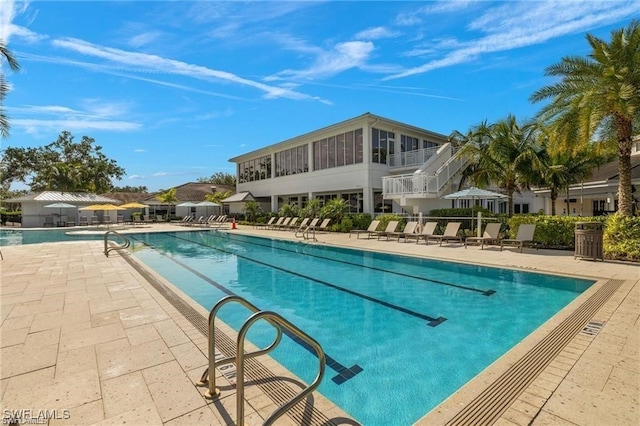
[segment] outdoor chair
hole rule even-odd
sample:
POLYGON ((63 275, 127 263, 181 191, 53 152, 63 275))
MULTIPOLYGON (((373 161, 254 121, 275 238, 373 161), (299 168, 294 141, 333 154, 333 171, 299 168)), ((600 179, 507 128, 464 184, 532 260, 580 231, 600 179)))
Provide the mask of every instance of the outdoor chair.
POLYGON ((44 222, 43 226, 46 227, 54 227, 54 220, 53 216, 46 216, 44 222))
POLYGON ((324 232, 328 231, 328 227, 331 220, 327 218, 322 221, 320 225, 316 226, 318 227, 313 229, 324 232))
POLYGON ((420 239, 424 239, 426 243, 427 242, 429 237, 433 236, 435 231, 438 224, 437 222, 427 222, 423 227, 422 231, 420 233, 416 234, 416 244, 418 244, 420 240, 420 239))
POLYGON ((285 217, 279 217, 276 222, 271 224, 271 226, 266 229, 275 229, 281 225, 285 219, 285 217))
POLYGON ((91 215, 90 225, 99 225, 99 221, 98 216, 94 215, 92 217, 91 215))
POLYGON ((268 228, 273 225, 276 219, 275 215, 274 217, 273 215, 266 224, 262 224, 256 225, 256 228, 268 228))
POLYGON ((79 221, 79 226, 87 226, 89 225, 88 218, 85 216, 80 216, 79 221))
POLYGON ((457 241, 461 244, 463 244, 463 238, 457 235, 461 224, 460 222, 449 222, 446 227, 444 233, 441 235, 435 235, 427 237, 427 245, 430 238, 439 241, 441 246, 443 242, 448 241, 457 241))
POLYGON ((522 253, 524 245, 529 243, 533 243, 535 241, 533 240, 536 224, 521 224, 518 229, 516 237, 513 239, 502 239, 500 242, 501 252, 505 245, 518 247, 521 253, 522 253))
POLYGON ((379 240, 381 236, 387 236, 387 241, 388 239, 388 234, 395 232, 396 232, 397 228, 399 224, 399 221, 389 221, 385 229, 382 231, 377 231, 371 234, 376 236, 378 240, 379 240))
POLYGON ((372 232, 375 232, 380 222, 380 220, 373 220, 370 224, 368 228, 365 230, 351 230, 349 236, 350 239, 352 234, 356 234, 358 239, 361 234, 368 234, 368 238, 372 232))
POLYGON ((288 224, 288 225, 283 226, 282 229, 289 230, 298 228, 297 227, 299 222, 299 217, 294 217, 288 224))
POLYGON ((296 231, 305 229, 308 225, 310 220, 310 218, 304 218, 300 224, 295 227, 291 227, 291 230, 295 230, 296 231))
POLYGON ((473 237, 473 236, 465 238, 465 249, 468 244, 475 243, 480 243, 482 250, 486 242, 487 244, 494 243, 499 243, 500 239, 499 234, 501 226, 501 223, 488 223, 485 228, 483 235, 480 237, 473 237))
POLYGON ((387 236, 387 241, 391 237, 397 237, 398 243, 402 237, 406 243, 408 237, 410 237, 415 234, 415 230, 417 229, 418 223, 417 221, 408 221, 403 231, 389 233, 387 236))

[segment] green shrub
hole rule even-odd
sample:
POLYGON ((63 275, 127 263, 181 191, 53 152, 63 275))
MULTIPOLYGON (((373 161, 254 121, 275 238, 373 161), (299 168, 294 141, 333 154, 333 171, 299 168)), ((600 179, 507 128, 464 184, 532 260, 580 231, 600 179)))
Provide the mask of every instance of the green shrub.
MULTIPOLYGON (((404 218, 396 214, 382 214, 384 215, 377 216, 376 219, 381 221, 377 228, 378 230, 382 230, 386 229, 387 226, 390 221, 400 221, 400 224, 399 229, 401 229, 405 227, 406 221, 404 218)), ((365 229, 367 228, 363 228, 361 229, 365 229)))
POLYGON ((356 213, 358 214, 353 214, 349 216, 352 222, 352 229, 358 229, 363 230, 367 229, 372 221, 371 215, 366 213, 356 213))
POLYGON ((593 220, 595 218, 590 218, 570 216, 553 216, 545 215, 531 214, 529 215, 515 215, 508 220, 508 238, 515 238, 517 234, 517 230, 520 224, 527 223, 536 225, 534 240, 543 247, 547 248, 570 249, 574 248, 575 242, 575 223, 593 220))
POLYGON ((635 261, 640 261, 640 217, 625 217, 616 214, 606 216, 603 241, 603 248, 605 257, 609 259, 613 259, 635 261))

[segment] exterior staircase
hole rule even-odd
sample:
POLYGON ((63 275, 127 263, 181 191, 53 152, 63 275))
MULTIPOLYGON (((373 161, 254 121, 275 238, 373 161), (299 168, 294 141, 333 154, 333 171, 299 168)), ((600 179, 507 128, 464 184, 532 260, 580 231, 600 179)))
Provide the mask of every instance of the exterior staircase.
POLYGON ((393 175, 382 178, 383 195, 385 199, 391 199, 396 201, 402 206, 416 205, 412 200, 417 201, 432 198, 439 198, 450 191, 455 181, 468 164, 469 160, 458 155, 459 151, 449 143, 446 143, 418 169, 410 174, 393 175))

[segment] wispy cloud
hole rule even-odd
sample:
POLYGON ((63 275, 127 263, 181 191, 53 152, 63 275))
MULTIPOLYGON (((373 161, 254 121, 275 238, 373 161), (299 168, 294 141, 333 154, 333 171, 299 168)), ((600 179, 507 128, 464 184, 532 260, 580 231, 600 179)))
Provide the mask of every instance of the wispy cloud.
POLYGON ((225 109, 227 110, 219 111, 213 111, 195 116, 195 120, 208 120, 222 118, 229 117, 233 115, 233 111, 230 109, 225 109))
POLYGON ((28 105, 7 108, 13 116, 12 127, 21 129, 28 134, 47 134, 56 133, 63 129, 73 132, 96 130, 121 132, 139 130, 142 126, 139 122, 124 120, 118 120, 119 116, 125 114, 128 109, 123 103, 112 104, 95 99, 87 99, 80 102, 88 108, 83 111, 60 105, 28 105))
POLYGON ((148 151, 145 149, 134 149, 134 152, 137 153, 144 153, 148 151))
POLYGON ((326 78, 353 68, 357 68, 365 65, 367 60, 374 49, 373 43, 361 41, 351 41, 337 44, 329 51, 324 51, 316 57, 312 65, 305 69, 297 70, 287 69, 264 79, 268 81, 278 80, 283 78, 306 79, 326 78))
POLYGON ((187 63, 150 54, 127 51, 98 45, 74 38, 63 38, 51 41, 54 46, 68 50, 87 56, 103 59, 112 63, 145 68, 159 74, 169 74, 186 76, 200 80, 225 82, 254 88, 263 91, 265 98, 285 98, 297 100, 319 100, 319 99, 306 94, 280 87, 274 86, 243 78, 230 72, 212 69, 203 66, 187 63))
POLYGON ((459 41, 448 38, 445 42, 437 42, 433 44, 434 52, 428 52, 439 57, 424 64, 387 77, 385 79, 396 79, 426 72, 436 69, 472 61, 484 54, 503 51, 540 44, 557 37, 589 30, 640 13, 640 3, 633 1, 598 2, 586 0, 580 1, 563 2, 560 8, 558 2, 549 1, 521 2, 513 2, 503 3, 499 6, 486 9, 483 14, 468 25, 469 31, 481 32, 485 35, 470 41, 459 41))
POLYGON ((387 38, 393 38, 398 36, 399 32, 391 30, 387 27, 377 26, 379 27, 374 27, 358 32, 354 37, 355 39, 360 40, 375 40, 387 38))
POLYGON ((135 175, 130 175, 128 178, 131 180, 144 180, 147 178, 141 175, 133 174, 135 175))
POLYGON ((38 34, 22 26, 17 25, 13 23, 14 18, 19 15, 24 14, 28 9, 29 1, 2 0, 0 3, 0 39, 4 40, 5 44, 9 42, 12 36, 17 36, 29 42, 36 42, 45 39, 46 36, 38 34))
POLYGON ((129 39, 127 43, 131 46, 135 48, 139 48, 147 45, 160 38, 161 34, 159 31, 149 31, 151 32, 146 32, 133 36, 129 39))

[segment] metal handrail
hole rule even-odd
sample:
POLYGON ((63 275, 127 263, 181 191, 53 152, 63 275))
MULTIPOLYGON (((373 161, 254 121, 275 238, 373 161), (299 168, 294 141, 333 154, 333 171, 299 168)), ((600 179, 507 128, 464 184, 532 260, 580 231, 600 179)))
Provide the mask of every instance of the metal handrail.
POLYGON ((314 381, 298 394, 285 403, 277 409, 264 421, 263 425, 271 425, 288 410, 316 389, 320 384, 324 375, 326 359, 324 352, 320 344, 296 326, 277 313, 270 311, 259 311, 254 314, 244 323, 239 332, 236 350, 236 375, 239 380, 236 381, 236 398, 237 426, 243 426, 244 422, 244 343, 247 332, 254 323, 260 319, 264 319, 273 324, 277 324, 280 327, 284 327, 290 332, 310 345, 316 352, 319 364, 319 371, 314 381))
POLYGON ((105 256, 109 257, 109 252, 115 250, 120 250, 129 248, 132 242, 125 235, 121 234, 116 231, 111 230, 104 233, 104 251, 105 256), (108 240, 110 233, 119 237, 123 240, 123 244, 117 244, 117 242, 115 246, 111 246, 108 244, 108 240))
MULTIPOLYGON (((222 365, 228 364, 237 361, 235 356, 222 359, 215 361, 215 319, 220 308, 226 304, 232 302, 236 302, 242 305, 254 313, 259 312, 259 308, 240 296, 231 295, 223 298, 216 303, 212 309, 209 316, 209 336, 208 349, 209 365, 203 373, 200 380, 197 384, 199 386, 204 386, 208 385, 209 390, 205 393, 205 397, 209 399, 216 399, 220 394, 220 390, 216 388, 215 379, 215 374, 209 374, 209 372, 222 365)), ((276 337, 273 343, 265 348, 251 353, 243 354, 243 358, 251 358, 268 353, 278 345, 282 337, 282 330, 278 325, 270 322, 275 327, 277 332, 276 337)))

